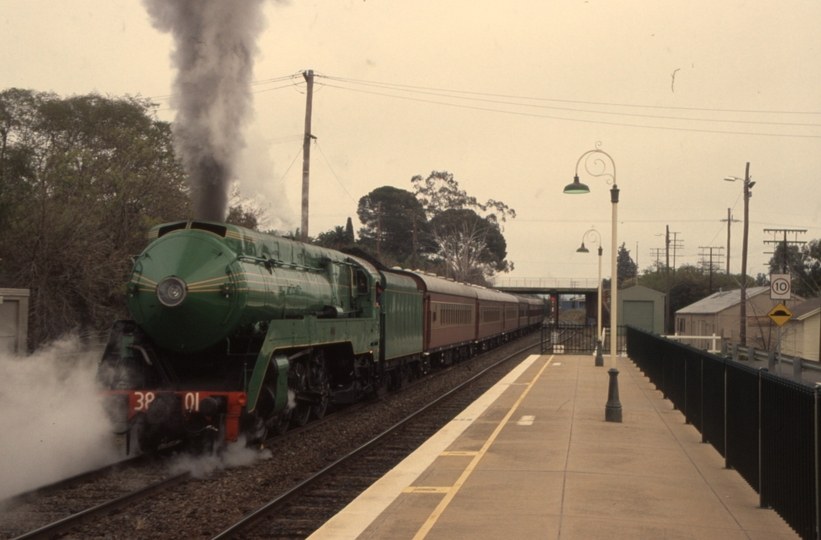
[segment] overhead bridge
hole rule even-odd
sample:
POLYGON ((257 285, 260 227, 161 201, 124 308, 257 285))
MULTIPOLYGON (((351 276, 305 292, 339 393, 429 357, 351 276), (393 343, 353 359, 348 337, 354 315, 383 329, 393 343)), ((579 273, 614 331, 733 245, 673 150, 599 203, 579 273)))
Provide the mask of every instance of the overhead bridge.
POLYGON ((577 294, 598 293, 598 281, 594 278, 520 278, 498 277, 494 280, 493 288, 505 292, 520 294, 548 294, 552 295, 565 294, 577 294))
MULTIPOLYGON (((598 281, 594 278, 524 278, 498 277, 494 280, 493 289, 516 294, 548 295, 554 299, 558 299, 559 295, 585 295, 586 320, 597 317, 596 307, 598 303, 598 281)), ((555 324, 559 323, 559 309, 553 309, 552 317, 555 324)))

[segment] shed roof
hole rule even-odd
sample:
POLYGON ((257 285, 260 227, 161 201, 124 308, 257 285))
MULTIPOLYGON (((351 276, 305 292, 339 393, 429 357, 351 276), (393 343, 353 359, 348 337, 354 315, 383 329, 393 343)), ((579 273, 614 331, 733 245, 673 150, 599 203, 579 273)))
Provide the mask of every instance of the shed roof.
POLYGON ((619 291, 619 298, 622 299, 633 300, 639 298, 646 298, 651 297, 664 298, 666 294, 644 286, 637 285, 619 291))
POLYGON ((821 298, 814 298, 798 304, 791 308, 791 311, 793 316, 793 320, 801 320, 813 315, 821 309, 821 298))
MULTIPOLYGON (((733 289, 735 290, 723 291, 715 293, 705 298, 676 311, 676 314, 709 314, 718 313, 736 305, 740 304, 740 289, 733 289)), ((748 287, 746 290, 746 296, 748 300, 753 297, 768 291, 770 287, 763 286, 759 287, 748 287)))

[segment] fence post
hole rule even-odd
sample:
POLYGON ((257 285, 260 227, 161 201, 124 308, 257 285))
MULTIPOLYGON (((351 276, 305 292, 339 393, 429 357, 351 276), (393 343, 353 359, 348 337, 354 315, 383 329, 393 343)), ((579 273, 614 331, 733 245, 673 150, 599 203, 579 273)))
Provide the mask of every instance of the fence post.
POLYGON ((793 357, 793 377, 796 382, 801 383, 802 379, 803 359, 800 357, 793 357))
POLYGON ((821 475, 819 475, 818 466, 818 393, 821 392, 821 384, 815 382, 815 389, 813 417, 815 420, 815 436, 813 440, 813 446, 815 446, 815 461, 812 468, 815 469, 815 536, 816 540, 821 540, 821 475))
POLYGON ((768 369, 773 372, 777 371, 776 370, 776 353, 773 351, 769 351, 768 354, 768 369))
MULTIPOLYGON (((728 414, 728 375, 727 364, 725 359, 724 368, 724 440, 725 462, 725 469, 730 469, 729 460, 729 444, 727 430, 727 426, 728 422, 727 418, 728 414)), ((737 345, 734 345, 733 350, 734 355, 737 354, 737 345)))
POLYGON ((738 361, 739 347, 739 345, 734 343, 732 346, 732 360, 734 361, 738 361))
POLYGON ((763 459, 762 454, 762 400, 762 378, 761 373, 767 371, 767 368, 763 367, 759 369, 758 376, 758 475, 759 507, 762 508, 769 508, 765 504, 765 498, 763 481, 762 466, 763 459))
POLYGON ((748 347, 747 355, 747 359, 750 363, 755 361, 756 353, 756 348, 752 346, 748 347))
POLYGON ((700 421, 702 438, 701 443, 707 443, 707 439, 705 433, 706 432, 704 424, 704 359, 702 355, 700 358, 700 370, 701 374, 700 379, 700 413, 701 417, 700 421))

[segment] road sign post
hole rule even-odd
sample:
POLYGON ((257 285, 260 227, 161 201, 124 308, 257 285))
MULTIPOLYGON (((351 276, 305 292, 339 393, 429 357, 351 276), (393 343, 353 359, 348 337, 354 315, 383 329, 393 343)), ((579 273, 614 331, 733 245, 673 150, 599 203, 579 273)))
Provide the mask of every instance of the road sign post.
MULTIPOLYGON (((777 339, 778 371, 779 377, 781 374, 781 338, 782 334, 781 330, 783 325, 792 317, 792 313, 789 310, 783 303, 778 303, 768 314, 771 320, 778 326, 777 339)), ((787 282, 789 285, 789 280, 787 282)), ((787 288, 789 291, 789 286, 787 288)))

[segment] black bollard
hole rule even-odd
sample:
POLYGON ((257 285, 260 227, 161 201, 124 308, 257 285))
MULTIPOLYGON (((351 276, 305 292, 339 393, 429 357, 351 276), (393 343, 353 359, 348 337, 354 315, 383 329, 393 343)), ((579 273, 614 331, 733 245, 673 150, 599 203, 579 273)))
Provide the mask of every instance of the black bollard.
POLYGON ((600 367, 604 365, 602 353, 602 342, 599 338, 596 343, 596 349, 595 366, 600 367))
POLYGON ((607 371, 610 377, 609 385, 608 400, 606 406, 605 421, 622 423, 622 408, 619 397, 618 382, 617 376, 618 378, 619 370, 612 368, 607 371))

